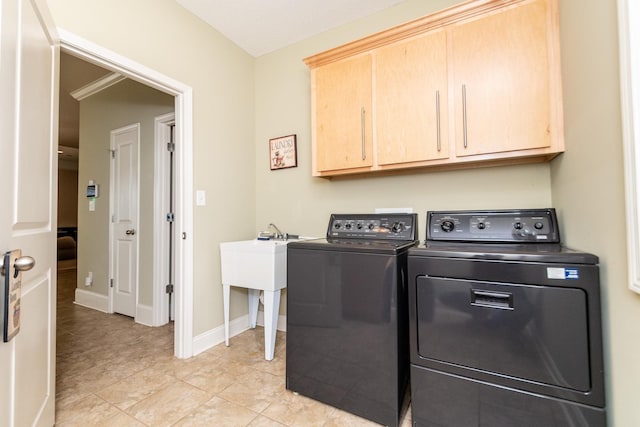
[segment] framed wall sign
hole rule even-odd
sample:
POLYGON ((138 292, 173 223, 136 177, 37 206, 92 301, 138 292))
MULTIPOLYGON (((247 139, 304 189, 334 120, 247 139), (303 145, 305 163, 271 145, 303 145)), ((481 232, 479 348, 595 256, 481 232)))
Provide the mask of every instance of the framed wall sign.
POLYGON ((297 167, 297 153, 296 134, 275 138, 269 140, 270 169, 273 170, 297 167))

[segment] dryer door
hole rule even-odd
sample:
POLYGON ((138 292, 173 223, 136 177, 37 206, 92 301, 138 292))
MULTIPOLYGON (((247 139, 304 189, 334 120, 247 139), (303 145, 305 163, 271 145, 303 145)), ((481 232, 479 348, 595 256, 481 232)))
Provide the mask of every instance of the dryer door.
POLYGON ((457 369, 466 370, 465 374, 477 378, 483 372, 499 376, 584 392, 588 392, 591 387, 589 363, 589 350, 587 300, 586 292, 580 288, 527 285, 420 276, 417 280, 416 294, 418 354, 422 360, 436 362, 453 372, 457 369))

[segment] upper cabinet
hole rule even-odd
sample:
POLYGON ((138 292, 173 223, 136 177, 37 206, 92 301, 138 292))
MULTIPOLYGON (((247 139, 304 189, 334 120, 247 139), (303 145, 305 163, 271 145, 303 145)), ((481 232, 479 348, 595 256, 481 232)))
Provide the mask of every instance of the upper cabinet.
POLYGON ((314 56, 304 59, 311 69, 313 145, 313 175, 323 176, 382 171, 420 167, 456 168, 550 160, 564 149, 563 137, 557 0, 473 0, 314 56))
POLYGON ((389 165, 448 158, 448 111, 447 56, 446 33, 442 30, 437 30, 419 37, 373 50, 375 61, 375 119, 377 158, 379 165, 389 165))
POLYGON ((325 172, 336 170, 369 168, 373 165, 372 140, 372 71, 370 54, 365 54, 332 63, 313 70, 314 89, 312 95, 315 108, 315 139, 322 142, 322 149, 316 151, 315 165, 318 171, 325 172))
POLYGON ((550 68, 549 34, 553 27, 548 24, 549 6, 548 1, 533 1, 520 4, 475 20, 454 25, 450 29, 452 86, 455 108, 456 125, 455 129, 456 155, 461 156, 536 149, 547 149, 553 146, 552 135, 552 101, 553 95, 550 68))

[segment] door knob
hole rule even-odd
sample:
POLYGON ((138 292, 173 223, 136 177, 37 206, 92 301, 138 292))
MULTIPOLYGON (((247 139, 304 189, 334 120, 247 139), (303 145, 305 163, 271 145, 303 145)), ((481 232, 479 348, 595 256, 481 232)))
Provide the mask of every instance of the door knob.
POLYGON ((126 230, 126 235, 135 235, 135 230, 133 229, 130 229, 126 230))
MULTIPOLYGON (((13 266, 15 270, 14 274, 16 278, 19 272, 31 270, 35 265, 35 261, 33 257, 27 256, 21 256, 15 260, 15 261, 13 266)), ((0 274, 5 276, 5 267, 3 264, 0 268, 0 274)))

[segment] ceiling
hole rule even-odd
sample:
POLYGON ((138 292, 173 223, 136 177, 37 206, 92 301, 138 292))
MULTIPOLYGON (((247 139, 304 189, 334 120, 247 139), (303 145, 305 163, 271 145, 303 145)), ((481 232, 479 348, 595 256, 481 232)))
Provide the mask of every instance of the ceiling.
POLYGON ((177 0, 175 1, 216 29, 251 55, 257 57, 366 16, 400 3, 405 0, 177 0))

